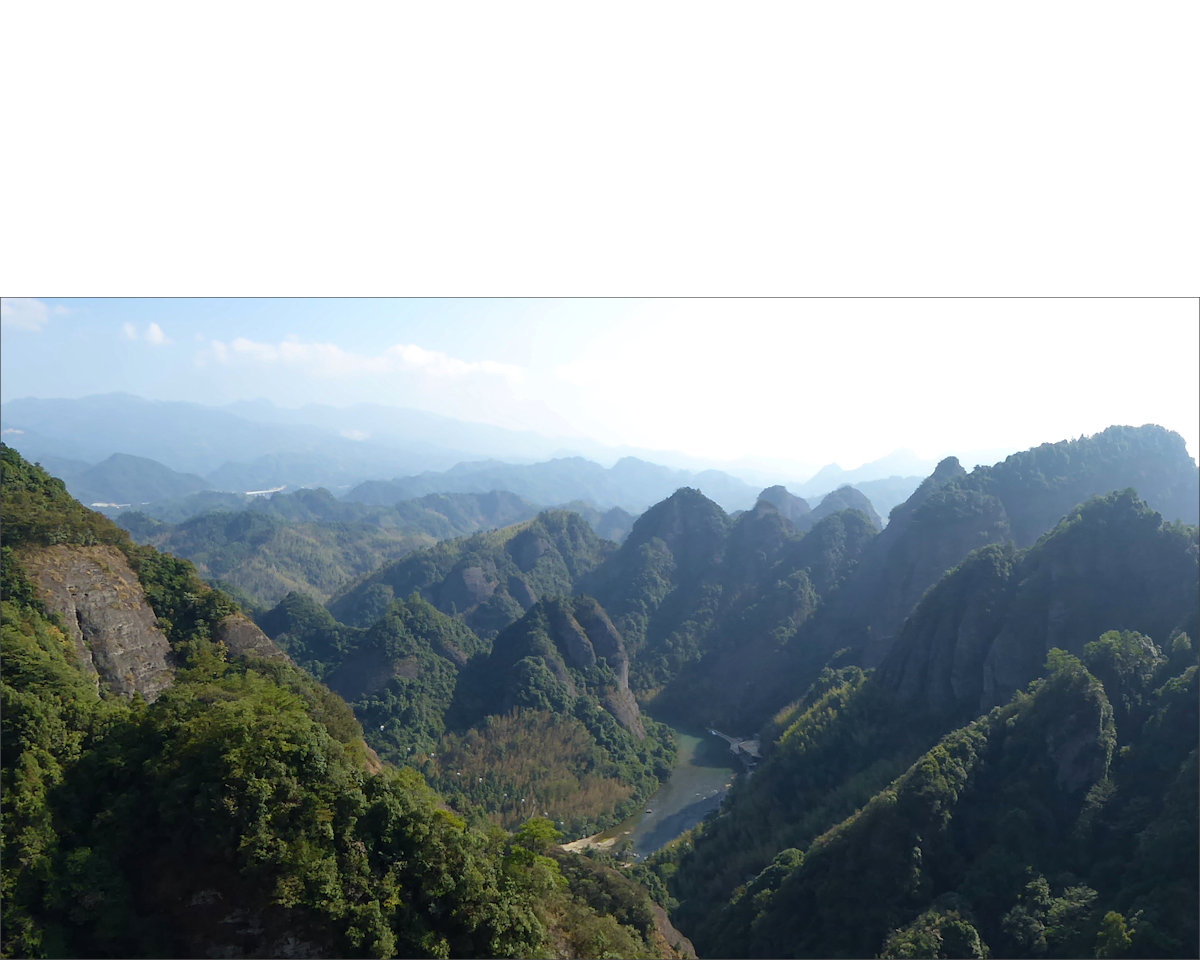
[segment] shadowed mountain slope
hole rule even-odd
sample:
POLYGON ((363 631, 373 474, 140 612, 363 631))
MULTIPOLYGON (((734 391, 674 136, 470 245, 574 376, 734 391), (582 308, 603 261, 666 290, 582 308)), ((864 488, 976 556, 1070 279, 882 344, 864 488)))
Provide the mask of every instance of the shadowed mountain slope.
POLYGON ((764 763, 731 793, 719 816, 661 862, 672 865, 672 892, 682 901, 677 917, 702 952, 736 956, 910 955, 914 938, 965 934, 958 923, 1006 957, 1045 953, 1070 957, 1094 950, 1107 911, 1144 911, 1142 955, 1187 956, 1195 947, 1196 754, 1195 633, 1200 622, 1198 528, 1169 524, 1128 492, 1084 503, 1027 552, 996 544, 975 552, 927 593, 906 623, 891 654, 873 677, 854 667, 825 671, 802 699, 778 714, 763 732, 764 763), (1029 883, 1049 880, 1049 890, 1027 928, 1018 923, 1029 883), (1145 844, 1149 836, 1172 836, 1190 855, 1145 844), (1057 926, 1050 916, 1072 910, 1071 923, 1057 926), (1034 697, 1021 691, 1036 680, 1034 697))
POLYGON ((789 642, 789 664, 778 669, 779 687, 765 698, 767 702, 785 702, 788 687, 805 686, 839 650, 843 661, 876 667, 887 655, 904 620, 927 589, 974 550, 991 543, 1013 542, 1027 547, 1085 499, 1130 487, 1168 521, 1194 522, 1200 507, 1200 476, 1179 435, 1150 424, 1141 428, 1113 427, 1091 437, 1042 446, 1011 456, 999 464, 965 473, 953 457, 943 461, 906 503, 893 509, 889 524, 862 557, 857 570, 789 642))

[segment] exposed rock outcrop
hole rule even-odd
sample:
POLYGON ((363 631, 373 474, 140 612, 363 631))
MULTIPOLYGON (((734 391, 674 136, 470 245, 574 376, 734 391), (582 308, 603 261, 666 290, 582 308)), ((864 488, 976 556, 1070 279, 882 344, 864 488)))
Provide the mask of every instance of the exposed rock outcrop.
POLYGON ((534 567, 538 560, 552 548, 549 540, 533 529, 527 529, 510 540, 505 548, 522 572, 528 573, 534 567))
POLYGON ((346 657, 338 668, 328 676, 328 686, 349 701, 378 693, 394 678, 414 679, 420 675, 420 665, 415 656, 393 659, 380 646, 364 646, 355 650, 346 657))
POLYGON ((585 670, 595 664, 597 660, 595 650, 587 634, 575 618, 561 604, 552 604, 547 606, 553 638, 557 647, 564 652, 570 665, 580 670, 585 670))
POLYGON ((224 643, 230 656, 241 656, 252 655, 268 659, 277 659, 290 660, 259 627, 241 613, 229 615, 214 628, 213 639, 218 642, 224 643))
POLYGON ((1069 793, 1078 791, 1098 781, 1108 772, 1112 753, 1112 742, 1104 736, 1112 730, 1112 709, 1102 692, 1088 697, 1079 707, 1055 724, 1048 725, 1045 736, 1047 754, 1054 766, 1056 786, 1069 793))
POLYGON ((608 691, 600 701, 606 710, 614 716, 622 726, 640 740, 646 736, 645 728, 640 717, 640 712, 632 692, 626 687, 619 687, 608 691))
MULTIPOLYGON (((493 653, 493 665, 520 685, 527 676, 529 659, 540 661, 570 699, 585 693, 593 696, 627 730, 640 740, 646 736, 638 705, 629 687, 629 659, 621 634, 599 602, 588 596, 542 600, 519 621, 498 637, 493 653)), ((504 702, 504 710, 513 707, 515 694, 510 690, 504 702)))
POLYGON ((602 657, 616 676, 617 683, 603 692, 600 702, 626 729, 640 740, 646 735, 636 701, 628 685, 629 662, 621 635, 601 605, 591 597, 579 597, 573 602, 573 616, 558 608, 552 609, 551 622, 556 644, 561 648, 565 645, 571 656, 573 665, 583 669, 596 663, 602 657))
POLYGON ((440 586, 436 595, 436 605, 444 611, 459 612, 473 609, 493 594, 498 586, 498 577, 494 563, 489 562, 485 566, 475 565, 458 567, 440 586))
POLYGON ((84 671, 115 693, 128 697, 138 693, 151 703, 173 682, 170 647, 145 596, 139 580, 120 551, 109 545, 87 546, 57 545, 24 551, 20 562, 36 585, 46 609, 59 615, 74 643, 84 671))
POLYGON ((597 657, 602 657, 617 675, 619 683, 624 687, 628 687, 629 661, 622 637, 603 607, 592 598, 582 597, 577 600, 575 606, 575 615, 578 622, 584 629, 597 657))
POLYGON ((525 580, 514 575, 508 578, 508 592, 520 605, 525 612, 539 600, 536 594, 525 580))
POLYGON ((655 923, 654 940, 663 956, 680 958, 680 960, 692 960, 697 956, 692 942, 677 929, 671 923, 665 910, 656 903, 651 902, 650 906, 653 914, 655 923))

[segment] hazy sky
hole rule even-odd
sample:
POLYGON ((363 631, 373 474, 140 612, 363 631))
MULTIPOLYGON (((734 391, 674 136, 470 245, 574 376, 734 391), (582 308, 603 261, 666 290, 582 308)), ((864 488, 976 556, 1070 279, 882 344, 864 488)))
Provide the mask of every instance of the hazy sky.
POLYGON ((279 405, 376 403, 409 407, 551 435, 680 452, 721 461, 750 457, 817 466, 834 460, 849 469, 903 447, 929 458, 979 449, 1018 449, 1098 431, 1113 423, 1159 423, 1184 435, 1193 458, 1200 450, 1200 328, 1196 300, 430 300, 3 300, 1 397, 73 397, 120 390, 150 398, 217 404, 264 397, 279 405))

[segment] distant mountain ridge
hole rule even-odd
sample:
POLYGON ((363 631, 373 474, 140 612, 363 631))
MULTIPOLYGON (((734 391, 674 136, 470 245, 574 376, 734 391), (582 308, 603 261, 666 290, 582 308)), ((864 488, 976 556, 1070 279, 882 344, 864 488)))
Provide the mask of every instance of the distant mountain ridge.
MULTIPOLYGON (((75 399, 18 399, 5 402, 0 410, 4 439, 33 461, 95 464, 116 453, 151 459, 174 471, 202 476, 214 489, 235 491, 322 486, 338 492, 368 480, 450 470, 456 466, 501 457, 507 462, 528 464, 553 459, 581 459, 580 450, 591 456, 607 457, 606 448, 585 440, 569 440, 448 418, 418 410, 362 404, 346 408, 312 405, 296 410, 279 408, 267 401, 243 402, 218 407, 186 402, 148 400, 128 394, 115 393, 75 399)), ((623 490, 642 490, 632 497, 609 498, 595 504, 604 508, 619 506, 637 512, 669 493, 660 477, 670 469, 635 458, 615 471, 623 490), (651 493, 640 489, 655 484, 651 493)), ((675 487, 698 478, 715 498, 735 509, 753 504, 753 488, 721 471, 675 471, 675 487)), ((433 492, 477 492, 506 487, 493 484, 484 489, 432 484, 394 499, 407 499, 433 492)), ((544 504, 589 498, 579 489, 533 499, 544 504)), ((105 502, 133 502, 133 497, 118 494, 105 502)), ((523 487, 512 492, 528 496, 523 487)))
MULTIPOLYGON (((33 458, 56 456, 98 461, 117 451, 156 460, 174 469, 206 476, 240 463, 242 472, 231 482, 234 490, 276 485, 280 464, 297 473, 282 481, 294 487, 307 484, 333 486, 372 476, 395 475, 399 471, 443 467, 478 455, 470 445, 459 449, 447 441, 461 422, 413 411, 395 410, 397 429, 384 443, 361 435, 353 426, 358 422, 354 410, 340 411, 345 419, 338 423, 336 407, 310 410, 317 422, 266 403, 217 408, 196 403, 150 400, 119 392, 77 399, 17 399, 2 404, 2 419, 6 438, 33 458), (404 434, 404 423, 422 422, 417 436, 404 434), (431 431, 427 422, 435 422, 439 429, 431 431)), ((477 436, 490 433, 485 425, 477 425, 477 436)), ((512 431, 493 430, 509 439, 512 431)))
POLYGON ((538 503, 561 503, 581 498, 603 509, 618 507, 636 514, 669 495, 679 487, 704 485, 707 495, 731 510, 747 508, 753 504, 757 493, 753 487, 727 474, 712 470, 696 473, 674 470, 631 457, 622 458, 610 469, 580 456, 532 464, 515 464, 493 461, 458 464, 450 470, 382 481, 368 481, 349 491, 344 499, 357 503, 388 504, 435 492, 481 492, 493 489, 505 489, 538 503))
POLYGON ((806 480, 792 485, 797 493, 806 497, 821 494, 847 484, 856 486, 862 482, 917 475, 926 475, 934 465, 935 461, 919 457, 911 450, 899 449, 879 459, 848 471, 835 463, 827 464, 806 480))
POLYGON ((199 475, 176 472, 152 459, 121 453, 114 453, 102 462, 86 468, 60 474, 73 496, 88 505, 115 504, 135 506, 145 503, 180 498, 209 489, 209 483, 199 475))

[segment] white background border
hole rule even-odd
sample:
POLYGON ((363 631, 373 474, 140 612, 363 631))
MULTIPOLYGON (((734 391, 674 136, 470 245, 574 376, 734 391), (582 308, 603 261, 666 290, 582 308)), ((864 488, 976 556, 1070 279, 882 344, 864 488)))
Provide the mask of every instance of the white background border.
POLYGON ((478 3, 4 3, 0 67, 4 144, 0 154, 0 289, 7 295, 960 295, 1195 295, 1200 289, 1200 162, 1198 10, 1196 3, 478 3))

